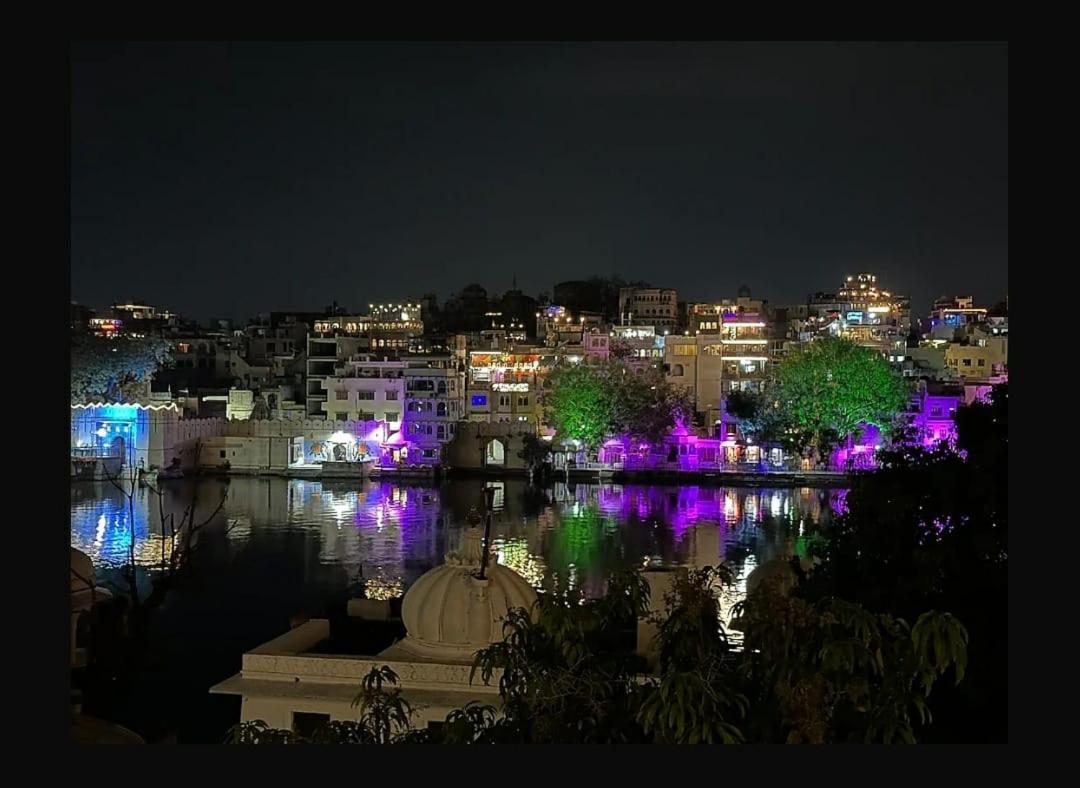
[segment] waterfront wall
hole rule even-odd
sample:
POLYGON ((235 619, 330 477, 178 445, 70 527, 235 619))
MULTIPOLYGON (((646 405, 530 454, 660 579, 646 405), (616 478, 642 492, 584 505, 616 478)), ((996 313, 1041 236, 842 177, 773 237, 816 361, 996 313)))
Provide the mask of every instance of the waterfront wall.
POLYGON ((488 423, 484 422, 460 423, 453 440, 447 445, 446 454, 447 462, 452 469, 475 470, 525 471, 528 465, 519 455, 524 445, 525 435, 536 435, 535 427, 525 422, 488 423))

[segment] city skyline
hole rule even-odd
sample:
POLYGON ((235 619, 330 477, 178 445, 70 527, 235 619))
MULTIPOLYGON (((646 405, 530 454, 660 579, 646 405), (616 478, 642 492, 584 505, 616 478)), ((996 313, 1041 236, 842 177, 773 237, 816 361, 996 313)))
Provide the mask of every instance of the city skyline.
POLYGON ((676 289, 686 301, 730 297, 743 284, 773 304, 800 303, 812 292, 833 290, 849 272, 874 271, 885 285, 909 295, 918 315, 939 295, 971 294, 988 307, 1007 294, 1007 46, 991 44, 487 44, 212 44, 79 45, 73 53, 72 170, 72 300, 99 306, 136 296, 201 320, 281 310, 318 310, 335 301, 350 306, 436 293, 442 300, 474 280, 496 294, 513 285, 534 296, 561 281, 616 274, 676 289))

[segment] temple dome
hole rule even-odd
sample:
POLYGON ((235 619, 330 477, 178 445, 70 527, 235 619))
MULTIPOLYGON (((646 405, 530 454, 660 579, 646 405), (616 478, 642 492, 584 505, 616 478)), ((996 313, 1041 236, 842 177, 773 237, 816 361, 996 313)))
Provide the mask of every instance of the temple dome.
POLYGON ((472 662, 475 652, 503 639, 503 619, 510 608, 521 607, 532 610, 537 597, 535 591, 519 573, 499 564, 495 555, 490 556, 484 580, 477 577, 483 553, 483 537, 479 529, 474 527, 465 531, 461 548, 446 555, 446 562, 422 575, 409 589, 402 602, 402 619, 408 635, 398 646, 410 654, 424 658, 458 662, 472 662))

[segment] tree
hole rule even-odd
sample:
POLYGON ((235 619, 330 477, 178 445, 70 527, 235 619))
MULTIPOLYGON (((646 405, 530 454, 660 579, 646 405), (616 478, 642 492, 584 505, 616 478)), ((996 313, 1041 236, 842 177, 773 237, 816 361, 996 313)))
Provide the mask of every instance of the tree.
POLYGON ((544 396, 545 420, 554 427, 561 437, 579 440, 592 450, 610 435, 653 441, 659 441, 669 429, 679 423, 685 424, 693 418, 694 410, 691 398, 685 390, 671 386, 659 372, 654 370, 639 375, 619 361, 598 365, 559 365, 549 378, 549 386, 544 396))
POLYGON ((826 450, 834 441, 852 435, 864 422, 887 430, 906 404, 908 393, 902 378, 895 374, 881 355, 873 349, 862 347, 844 339, 830 337, 799 346, 784 357, 778 366, 767 394, 782 413, 782 419, 820 450, 826 450))
POLYGON ((786 412, 780 408, 778 401, 768 393, 762 393, 739 390, 733 390, 727 396, 725 406, 726 412, 735 419, 741 432, 763 445, 778 443, 794 449, 800 444, 798 432, 788 418, 786 412))
POLYGON ((597 368, 582 364, 559 364, 553 371, 548 380, 548 388, 544 394, 545 422, 554 427, 560 438, 580 441, 588 448, 595 448, 610 431, 615 415, 615 403, 606 387, 605 377, 597 368))
POLYGON ((519 458, 526 462, 528 468, 534 468, 545 462, 552 451, 550 443, 530 433, 526 433, 522 438, 522 448, 518 454, 519 458))
POLYGON ((803 595, 812 601, 834 595, 911 620, 925 609, 947 609, 963 620, 971 637, 972 665, 962 687, 943 691, 937 721, 929 733, 946 741, 1007 741, 1007 706, 1003 701, 1008 689, 1007 621, 1008 593, 1008 386, 995 387, 990 402, 965 406, 956 411, 957 449, 904 446, 880 454, 880 470, 856 478, 846 498, 847 512, 823 527, 822 565, 803 587, 803 595))
POLYGON ((637 619, 649 616, 649 587, 640 573, 626 570, 609 576, 606 595, 591 601, 559 588, 538 598, 535 611, 511 609, 504 622, 504 640, 478 652, 472 675, 489 682, 499 669, 500 709, 472 703, 451 713, 439 731, 412 732, 407 707, 396 688, 383 690, 379 677, 394 685, 397 680, 386 667, 372 671, 356 700, 362 709, 357 723, 334 723, 310 739, 271 729, 256 721, 234 727, 230 740, 243 743, 317 742, 565 743, 915 742, 916 719, 929 720, 927 697, 949 669, 961 681, 967 662, 964 626, 948 614, 926 612, 913 627, 888 615, 875 616, 857 604, 831 599, 811 604, 791 594, 792 584, 760 583, 740 608, 745 647, 734 649, 720 618, 716 585, 732 583, 734 575, 722 565, 679 574, 664 600, 664 614, 657 616, 659 660, 655 673, 648 674, 643 660, 628 652, 625 636, 637 619))
POLYGON ((168 362, 172 343, 160 337, 103 337, 88 335, 72 337, 71 350, 71 403, 77 403, 96 398, 112 401, 122 400, 132 392, 134 385, 146 382, 160 366, 168 362))

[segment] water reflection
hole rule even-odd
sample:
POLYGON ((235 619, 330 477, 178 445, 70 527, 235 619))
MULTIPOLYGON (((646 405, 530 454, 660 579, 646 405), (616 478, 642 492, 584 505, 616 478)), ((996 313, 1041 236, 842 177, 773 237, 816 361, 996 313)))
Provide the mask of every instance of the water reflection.
POLYGON ((132 546, 138 563, 152 563, 162 556, 161 512, 179 519, 194 490, 198 492, 197 518, 206 518, 224 493, 226 505, 201 536, 210 547, 207 563, 224 571, 239 558, 251 566, 274 566, 295 576, 281 579, 325 596, 346 591, 382 599, 400 596, 421 573, 441 562, 446 551, 458 542, 469 509, 481 506, 484 485, 497 486, 492 542, 501 562, 515 569, 537 588, 550 588, 557 583, 590 595, 602 593, 604 577, 613 569, 654 565, 706 566, 728 561, 736 571, 738 585, 725 600, 728 606, 744 592, 746 576, 757 564, 805 551, 804 525, 830 516, 830 501, 842 506, 842 496, 822 490, 578 484, 560 483, 544 491, 519 481, 455 480, 436 487, 394 482, 326 483, 296 480, 235 478, 169 486, 162 502, 146 490, 137 490, 132 509, 125 496, 109 485, 72 487, 71 540, 103 569, 128 563, 132 546))

